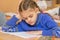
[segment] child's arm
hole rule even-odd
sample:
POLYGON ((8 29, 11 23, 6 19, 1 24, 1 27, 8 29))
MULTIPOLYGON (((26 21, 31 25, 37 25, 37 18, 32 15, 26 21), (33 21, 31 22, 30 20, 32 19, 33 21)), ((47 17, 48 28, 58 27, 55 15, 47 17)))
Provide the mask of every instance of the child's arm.
POLYGON ((15 14, 11 19, 6 22, 6 25, 12 26, 16 25, 16 22, 20 19, 16 18, 15 14))
POLYGON ((41 0, 34 0, 36 2, 41 0))
MULTIPOLYGON (((47 29, 43 30, 43 34, 41 35, 48 36, 53 36, 53 30, 56 30, 54 29, 58 27, 58 26, 56 22, 51 18, 52 17, 47 14, 44 14, 43 20, 44 18, 45 24, 47 29)), ((44 23, 44 22, 43 21, 43 23, 44 23)))
MULTIPOLYGON (((20 16, 16 15, 14 15, 11 19, 7 21, 5 25, 2 27, 2 31, 9 32, 15 32, 21 30, 20 31, 23 29, 19 28, 19 30, 17 29, 17 25, 20 21, 21 23, 20 16)), ((21 25, 20 24, 20 26, 21 26, 21 25)))
POLYGON ((7 25, 10 26, 14 26, 18 24, 18 22, 22 22, 21 21, 20 15, 16 14, 17 15, 14 15, 11 19, 6 22, 7 25))
POLYGON ((16 18, 15 14, 10 20, 9 19, 3 27, 2 25, 2 31, 7 32, 15 32, 16 30, 16 26, 15 28, 16 24, 16 22, 20 19, 16 18))
POLYGON ((47 28, 51 28, 49 29, 57 27, 58 25, 54 20, 49 14, 44 14, 43 20, 45 21, 45 26, 46 24, 47 28))
POLYGON ((47 15, 46 16, 47 20, 46 18, 46 24, 48 27, 54 29, 52 28, 58 27, 58 25, 51 16, 47 15))

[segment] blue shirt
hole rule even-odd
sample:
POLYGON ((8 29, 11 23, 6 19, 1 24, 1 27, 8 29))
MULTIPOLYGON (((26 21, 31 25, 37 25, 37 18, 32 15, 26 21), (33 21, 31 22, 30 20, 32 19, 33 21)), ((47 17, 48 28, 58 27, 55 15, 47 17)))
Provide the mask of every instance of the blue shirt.
POLYGON ((44 36, 53 36, 53 32, 54 28, 56 28, 58 26, 56 22, 51 18, 51 16, 46 13, 45 14, 43 13, 39 13, 37 17, 36 23, 33 25, 32 26, 28 24, 23 20, 19 23, 17 25, 16 23, 19 19, 16 18, 15 15, 9 20, 5 23, 12 28, 13 28, 17 27, 18 31, 18 32, 27 31, 33 31, 42 30, 43 31, 42 34, 44 36))

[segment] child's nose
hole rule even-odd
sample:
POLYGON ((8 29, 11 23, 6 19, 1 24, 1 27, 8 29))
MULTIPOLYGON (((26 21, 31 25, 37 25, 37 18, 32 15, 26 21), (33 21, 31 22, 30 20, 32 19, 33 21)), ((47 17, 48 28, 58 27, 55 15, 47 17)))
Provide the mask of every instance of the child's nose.
POLYGON ((30 20, 32 19, 28 18, 28 22, 32 21, 30 20))

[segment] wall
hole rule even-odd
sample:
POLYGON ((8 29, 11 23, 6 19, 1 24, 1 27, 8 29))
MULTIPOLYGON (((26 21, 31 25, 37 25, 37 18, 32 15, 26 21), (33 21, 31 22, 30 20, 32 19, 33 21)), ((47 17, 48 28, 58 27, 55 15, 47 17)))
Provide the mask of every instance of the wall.
POLYGON ((0 11, 7 12, 17 12, 17 8, 19 3, 19 1, 21 2, 21 0, 5 0, 0 0, 0 11))
MULTIPOLYGON (((0 0, 0 11, 7 12, 17 12, 17 10, 19 2, 21 2, 21 0, 0 0)), ((57 4, 56 3, 56 0, 53 0, 53 5, 57 4)))

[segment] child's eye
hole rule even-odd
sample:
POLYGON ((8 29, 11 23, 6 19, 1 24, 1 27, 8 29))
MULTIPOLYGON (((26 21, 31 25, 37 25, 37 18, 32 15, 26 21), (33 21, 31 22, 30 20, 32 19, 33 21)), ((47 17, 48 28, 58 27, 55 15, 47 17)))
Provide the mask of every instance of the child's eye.
POLYGON ((32 15, 28 16, 31 18, 34 16, 32 15))
POLYGON ((27 20, 27 18, 24 18, 24 20, 27 20))

